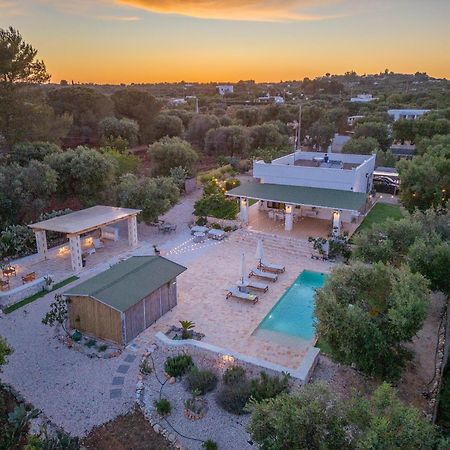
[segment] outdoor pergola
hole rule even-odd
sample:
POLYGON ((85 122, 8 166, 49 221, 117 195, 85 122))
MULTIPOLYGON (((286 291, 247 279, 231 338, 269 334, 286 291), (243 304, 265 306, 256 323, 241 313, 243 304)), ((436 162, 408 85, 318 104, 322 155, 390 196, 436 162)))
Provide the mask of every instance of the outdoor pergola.
POLYGON ((93 207, 56 217, 37 223, 29 225, 33 230, 35 234, 38 253, 42 259, 47 259, 48 253, 46 231, 52 231, 66 234, 69 241, 72 269, 76 272, 82 271, 82 264, 81 235, 127 219, 128 225, 128 241, 130 247, 136 247, 138 243, 137 228, 137 216, 142 210, 98 205, 93 207))

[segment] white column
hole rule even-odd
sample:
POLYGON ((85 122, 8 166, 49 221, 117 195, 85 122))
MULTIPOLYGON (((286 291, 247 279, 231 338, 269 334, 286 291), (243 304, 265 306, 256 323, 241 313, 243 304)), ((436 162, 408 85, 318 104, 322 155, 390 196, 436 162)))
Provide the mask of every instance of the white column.
POLYGON ((287 231, 291 231, 293 228, 293 209, 292 205, 285 204, 285 230, 287 231))
POLYGON ((128 217, 128 240, 129 246, 133 248, 137 246, 138 244, 137 223, 137 219, 136 214, 132 216, 128 217))
POLYGON ((36 230, 38 231, 34 231, 35 235, 36 242, 38 255, 41 257, 39 258, 44 260, 47 259, 47 254, 48 250, 47 246, 46 231, 44 230, 36 230))
POLYGON ((248 202, 249 201, 245 198, 240 198, 240 219, 243 223, 247 224, 249 221, 248 202))
POLYGON ((335 238, 336 237, 340 236, 341 222, 341 216, 340 211, 335 211, 333 214, 333 220, 332 227, 333 225, 332 234, 335 238))
POLYGON ((78 272, 83 269, 82 262, 81 241, 79 235, 68 235, 69 241, 71 259, 72 269, 74 272, 78 272))

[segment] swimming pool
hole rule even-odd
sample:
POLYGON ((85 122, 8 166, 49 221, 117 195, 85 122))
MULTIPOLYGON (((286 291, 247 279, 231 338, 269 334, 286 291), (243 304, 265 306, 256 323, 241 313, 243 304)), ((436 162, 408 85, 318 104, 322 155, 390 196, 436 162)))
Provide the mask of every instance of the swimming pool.
POLYGON ((314 319, 314 295, 316 289, 322 287, 326 279, 326 275, 321 273, 309 271, 303 271, 263 320, 258 327, 254 334, 262 336, 276 336, 278 334, 282 334, 308 341, 309 341, 315 336, 314 319), (265 331, 269 332, 269 334, 263 332, 265 331))

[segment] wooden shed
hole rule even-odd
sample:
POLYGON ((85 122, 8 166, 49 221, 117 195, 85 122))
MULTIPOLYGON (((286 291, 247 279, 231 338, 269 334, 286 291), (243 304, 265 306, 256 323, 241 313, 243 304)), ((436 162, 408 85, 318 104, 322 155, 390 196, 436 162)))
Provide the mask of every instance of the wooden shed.
POLYGON ((177 304, 176 277, 187 269, 161 256, 135 256, 119 263, 107 270, 70 289, 64 293, 68 301, 69 319, 70 327, 95 336, 121 344, 125 345, 177 304))

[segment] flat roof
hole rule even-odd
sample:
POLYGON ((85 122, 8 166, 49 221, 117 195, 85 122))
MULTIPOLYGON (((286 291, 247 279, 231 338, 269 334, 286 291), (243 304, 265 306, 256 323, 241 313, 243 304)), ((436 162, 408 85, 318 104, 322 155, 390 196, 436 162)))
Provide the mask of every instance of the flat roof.
POLYGON ((320 188, 272 184, 265 183, 261 184, 248 183, 242 185, 227 192, 227 196, 242 197, 259 200, 272 201, 298 205, 312 206, 354 211, 359 211, 366 201, 367 197, 366 193, 320 188))
POLYGON ((109 269, 66 291, 63 295, 70 296, 85 296, 92 297, 105 304, 123 313, 142 299, 173 279, 186 270, 186 268, 161 256, 135 256, 116 264, 109 269))
POLYGON ((69 234, 78 234, 92 230, 101 226, 110 224, 124 219, 130 216, 139 214, 142 210, 107 206, 102 205, 98 205, 89 208, 67 214, 29 225, 33 229, 59 232, 69 234))

